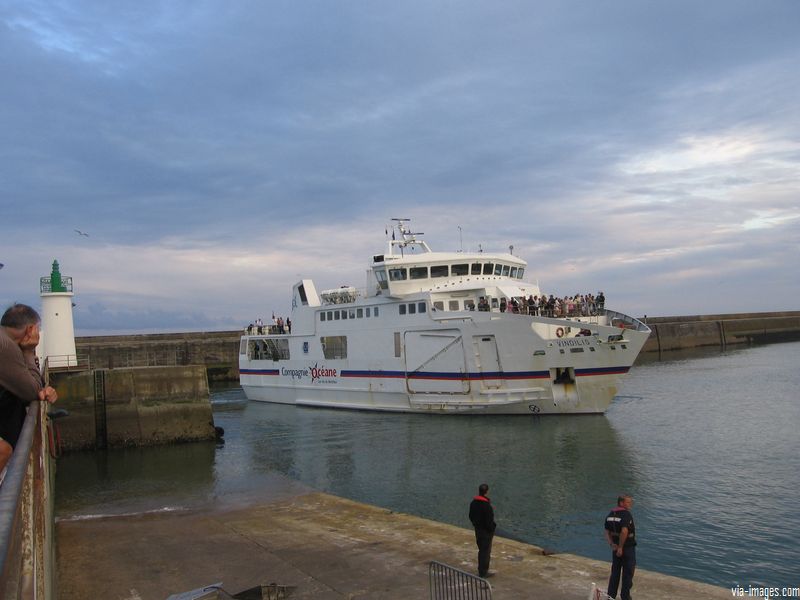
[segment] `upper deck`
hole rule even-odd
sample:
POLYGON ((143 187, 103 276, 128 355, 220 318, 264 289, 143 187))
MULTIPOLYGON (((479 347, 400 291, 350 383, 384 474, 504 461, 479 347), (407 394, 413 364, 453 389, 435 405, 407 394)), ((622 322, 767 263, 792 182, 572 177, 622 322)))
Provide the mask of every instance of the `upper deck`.
POLYGON ((413 233, 405 227, 404 220, 398 219, 399 223, 397 227, 401 239, 396 238, 393 230, 386 254, 373 255, 372 274, 376 283, 375 293, 395 297, 401 297, 409 294, 453 288, 483 287, 487 285, 496 285, 502 282, 519 284, 523 278, 527 264, 524 260, 510 254, 447 252, 433 252, 425 241, 416 238, 421 233, 413 233))

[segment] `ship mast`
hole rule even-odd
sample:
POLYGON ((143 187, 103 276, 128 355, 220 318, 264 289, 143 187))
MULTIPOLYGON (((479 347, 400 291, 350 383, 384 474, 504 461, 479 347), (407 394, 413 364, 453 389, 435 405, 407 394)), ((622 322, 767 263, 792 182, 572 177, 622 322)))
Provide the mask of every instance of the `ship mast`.
POLYGON ((407 218, 392 218, 391 220, 396 222, 397 231, 400 233, 400 239, 396 239, 393 228, 392 235, 392 239, 389 243, 389 255, 394 255, 394 247, 399 248, 401 256, 404 256, 404 250, 408 247, 416 247, 425 252, 431 252, 430 248, 425 241, 416 238, 425 234, 421 232, 412 232, 410 228, 405 225, 411 221, 407 218))

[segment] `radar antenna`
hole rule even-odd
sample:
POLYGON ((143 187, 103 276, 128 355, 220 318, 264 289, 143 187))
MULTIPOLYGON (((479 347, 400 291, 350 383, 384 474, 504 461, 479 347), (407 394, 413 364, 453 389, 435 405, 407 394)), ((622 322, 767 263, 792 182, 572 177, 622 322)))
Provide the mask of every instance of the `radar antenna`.
POLYGON ((409 226, 406 225, 412 220, 408 218, 392 218, 391 220, 397 223, 397 230, 400 235, 400 240, 396 239, 393 230, 392 239, 390 243, 390 248, 395 247, 400 248, 401 256, 404 255, 404 248, 412 246, 421 249, 425 252, 431 252, 424 241, 417 239, 417 236, 423 236, 424 232, 412 232, 409 226))

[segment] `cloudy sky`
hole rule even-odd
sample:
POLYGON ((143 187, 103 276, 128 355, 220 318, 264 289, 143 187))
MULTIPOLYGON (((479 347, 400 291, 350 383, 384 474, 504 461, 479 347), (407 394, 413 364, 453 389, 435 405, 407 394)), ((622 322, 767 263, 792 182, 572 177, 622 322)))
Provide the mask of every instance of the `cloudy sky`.
POLYGON ((0 301, 38 304, 39 277, 48 275, 54 258, 74 281, 76 333, 234 329, 257 318, 289 313, 290 287, 300 277, 315 279, 318 290, 350 283, 363 288, 368 259, 385 248, 385 227, 392 217, 409 217, 435 249, 505 251, 512 244, 546 292, 560 295, 604 290, 611 307, 638 316, 799 309, 800 287, 800 3, 795 0, 736 1, 563 0, 447 1, 320 0, 80 2, 0 1, 0 301))

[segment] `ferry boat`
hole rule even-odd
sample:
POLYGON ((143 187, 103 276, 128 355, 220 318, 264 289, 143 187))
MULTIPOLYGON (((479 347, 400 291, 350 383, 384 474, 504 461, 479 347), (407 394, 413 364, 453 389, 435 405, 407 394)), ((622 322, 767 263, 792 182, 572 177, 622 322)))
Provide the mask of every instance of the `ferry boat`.
POLYGON ((629 371, 651 330, 635 318, 597 306, 587 314, 555 317, 542 310, 528 310, 524 299, 542 296, 538 285, 524 280, 528 264, 513 253, 455 252, 433 252, 419 233, 412 233, 407 219, 396 219, 384 254, 374 255, 368 269, 365 289, 346 286, 318 293, 312 280, 303 278, 292 287, 291 327, 280 332, 274 327, 249 327, 241 338, 239 362, 241 386, 250 400, 318 407, 443 414, 543 414, 604 413, 616 394, 622 377, 629 371))

